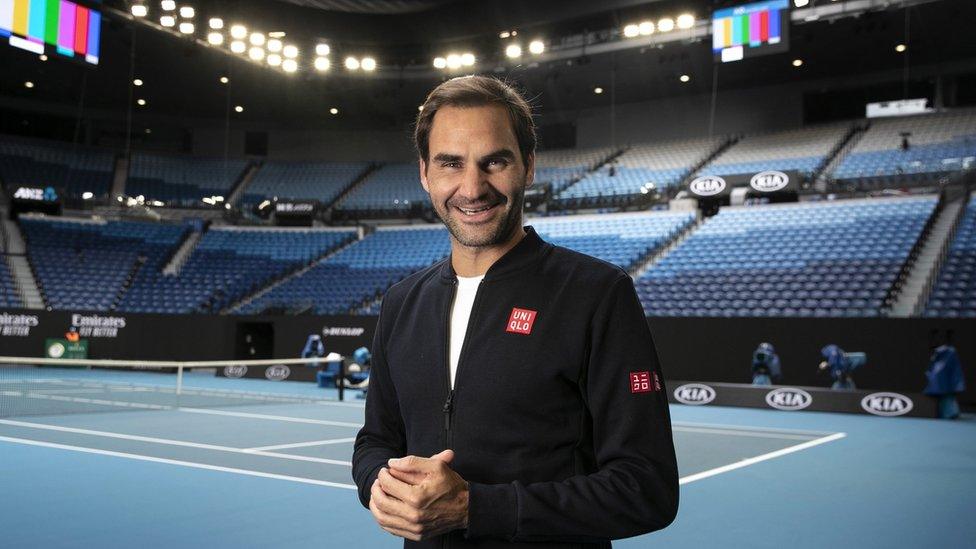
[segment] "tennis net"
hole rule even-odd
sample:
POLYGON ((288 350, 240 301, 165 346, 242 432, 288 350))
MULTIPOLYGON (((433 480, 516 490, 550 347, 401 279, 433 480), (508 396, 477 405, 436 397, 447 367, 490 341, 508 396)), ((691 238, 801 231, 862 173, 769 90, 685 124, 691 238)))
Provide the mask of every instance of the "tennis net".
POLYGON ((53 359, 0 356, 0 417, 144 410, 168 410, 180 408, 205 408, 270 404, 310 404, 342 400, 344 391, 333 382, 345 375, 343 366, 316 359, 302 359, 180 362, 79 359, 53 359), (328 387, 318 387, 315 381, 280 381, 285 378, 314 380, 318 370, 330 371, 328 387))

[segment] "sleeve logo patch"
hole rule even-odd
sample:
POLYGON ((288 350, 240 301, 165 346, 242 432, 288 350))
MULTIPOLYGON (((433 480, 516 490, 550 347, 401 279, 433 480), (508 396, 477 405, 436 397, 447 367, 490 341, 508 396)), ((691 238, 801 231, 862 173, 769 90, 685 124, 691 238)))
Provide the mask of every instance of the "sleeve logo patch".
POLYGON ((661 391, 662 387, 657 372, 641 371, 643 372, 630 372, 630 387, 632 393, 640 393, 661 391))
POLYGON ((513 308, 506 328, 506 332, 526 335, 530 334, 537 315, 537 311, 518 308, 513 308))

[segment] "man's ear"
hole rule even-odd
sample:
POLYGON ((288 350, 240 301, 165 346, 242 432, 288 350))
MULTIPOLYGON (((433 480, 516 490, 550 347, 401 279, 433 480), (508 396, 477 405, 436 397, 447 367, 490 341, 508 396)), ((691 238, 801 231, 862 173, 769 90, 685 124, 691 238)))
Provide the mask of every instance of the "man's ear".
POLYGON ((535 154, 533 153, 528 156, 527 162, 526 169, 525 189, 529 187, 533 184, 534 180, 535 170, 535 154))
POLYGON ((429 195, 429 188, 427 178, 427 165, 425 161, 421 158, 419 161, 420 181, 423 188, 429 195))

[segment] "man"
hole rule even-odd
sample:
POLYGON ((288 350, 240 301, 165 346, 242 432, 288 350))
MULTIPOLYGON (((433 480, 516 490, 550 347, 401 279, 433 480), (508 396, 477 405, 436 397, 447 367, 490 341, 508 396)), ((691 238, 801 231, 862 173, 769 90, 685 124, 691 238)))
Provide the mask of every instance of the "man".
POLYGON ((361 500, 384 530, 405 538, 404 547, 555 547, 609 546, 609 540, 641 534, 668 526, 677 512, 678 483, 666 393, 651 336, 629 275, 613 265, 543 242, 532 228, 521 226, 524 190, 533 182, 536 138, 530 107, 513 89, 496 79, 474 76, 448 80, 430 93, 418 117, 415 133, 422 184, 451 237, 451 257, 394 285, 385 295, 376 332, 365 425, 357 436, 352 470, 361 500))

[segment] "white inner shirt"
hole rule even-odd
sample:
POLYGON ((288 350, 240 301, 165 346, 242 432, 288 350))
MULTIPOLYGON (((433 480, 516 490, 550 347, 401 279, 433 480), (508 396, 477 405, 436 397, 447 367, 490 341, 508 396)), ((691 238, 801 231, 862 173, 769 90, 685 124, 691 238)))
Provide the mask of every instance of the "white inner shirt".
POLYGON ((458 277, 458 285, 451 311, 450 342, 449 354, 450 362, 450 384, 453 389, 461 351, 478 287, 485 275, 473 277, 458 277))

